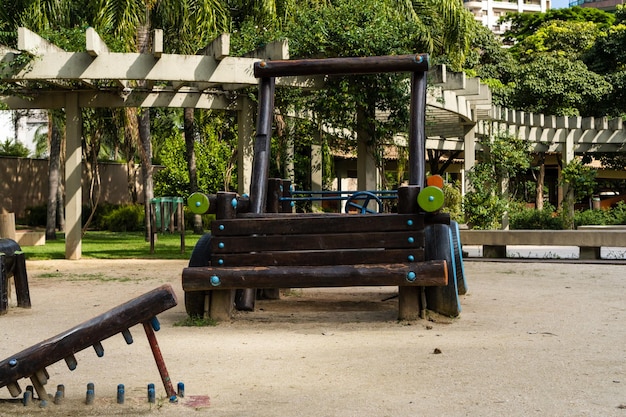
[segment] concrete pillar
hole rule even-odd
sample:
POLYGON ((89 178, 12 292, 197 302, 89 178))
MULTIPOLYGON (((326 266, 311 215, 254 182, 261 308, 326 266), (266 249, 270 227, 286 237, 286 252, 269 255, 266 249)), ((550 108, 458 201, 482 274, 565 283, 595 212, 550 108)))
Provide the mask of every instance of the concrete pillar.
MULTIPOLYGON (((323 150, 321 145, 318 140, 317 143, 313 143, 311 146, 311 191, 321 191, 323 187, 323 156, 322 154, 323 150)), ((322 205, 320 201, 316 201, 318 202, 313 202, 313 207, 320 210, 322 205)))
POLYGON ((66 156, 65 173, 66 195, 65 203, 66 225, 66 239, 65 258, 74 260, 81 258, 82 251, 81 232, 82 188, 81 189, 82 166, 82 156, 81 141, 82 131, 81 110, 78 104, 78 95, 75 93, 66 94, 66 102, 65 106, 66 116, 66 156))
POLYGON ((252 101, 245 96, 241 98, 241 109, 237 112, 238 134, 238 194, 250 194, 250 187, 252 168, 252 164, 254 152, 254 143, 253 130, 254 122, 253 118, 254 110, 252 101))
POLYGON ((463 176, 464 180, 463 185, 463 196, 466 191, 472 190, 472 187, 466 174, 465 173, 472 169, 476 162, 475 155, 475 149, 476 139, 475 135, 476 131, 476 125, 475 124, 471 125, 465 125, 464 146, 464 169, 463 176))
POLYGON ((373 150, 365 141, 359 140, 357 147, 357 182, 359 190, 376 190, 378 187, 377 174, 378 172, 375 159, 373 155, 373 150))

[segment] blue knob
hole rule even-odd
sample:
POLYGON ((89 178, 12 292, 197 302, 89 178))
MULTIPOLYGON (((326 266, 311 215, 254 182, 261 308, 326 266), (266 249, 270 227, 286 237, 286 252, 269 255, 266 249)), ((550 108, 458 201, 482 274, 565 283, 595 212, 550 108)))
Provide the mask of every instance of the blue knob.
POLYGON ((212 286, 219 286, 221 283, 220 278, 218 276, 214 275, 212 277, 211 275, 210 281, 212 286))
POLYGON ((218 262, 219 265, 223 265, 224 263, 223 259, 219 259, 218 262))
POLYGON ((238 203, 236 198, 234 198, 231 200, 231 204, 233 208, 236 208, 238 203))
POLYGON ((291 201, 290 204, 291 207, 294 207, 295 206, 295 202, 291 201))
POLYGON ((12 359, 9 361, 9 365, 12 367, 13 367, 17 365, 17 361, 16 359, 12 359))
POLYGON ((222 249, 225 247, 225 244, 222 242, 219 242, 218 246, 221 250, 222 249))
POLYGON ((408 240, 408 242, 412 244, 413 242, 414 244, 414 239, 413 237, 409 237, 408 240))
POLYGON ((223 231, 225 228, 226 227, 222 224, 219 225, 219 230, 223 231))
POLYGON ((200 201, 196 201, 195 204, 196 207, 200 207, 201 206, 201 202, 200 201))
POLYGON ((435 199, 435 197, 431 195, 431 196, 428 197, 428 201, 433 202, 435 199))
POLYGON ((406 279, 410 282, 414 282, 416 279, 416 274, 412 271, 410 271, 407 275, 406 279))
POLYGON ((409 255, 408 257, 408 261, 410 262, 414 262, 415 259, 413 255, 409 255))
POLYGON ((413 224, 413 220, 408 220, 407 223, 408 226, 412 226, 413 224))

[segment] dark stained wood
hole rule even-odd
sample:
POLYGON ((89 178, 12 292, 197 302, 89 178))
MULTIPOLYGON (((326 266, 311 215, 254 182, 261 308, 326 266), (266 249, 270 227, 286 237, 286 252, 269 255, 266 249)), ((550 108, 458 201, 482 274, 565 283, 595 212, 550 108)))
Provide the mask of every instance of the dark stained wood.
POLYGON ((94 345, 137 324, 149 321, 158 314, 177 305, 175 293, 170 285, 164 285, 125 303, 53 337, 43 341, 7 358, 0 362, 0 388, 23 378, 30 377, 46 367, 73 355, 77 352, 94 345))
POLYGON ((13 272, 17 302, 17 306, 23 308, 31 308, 31 302, 29 290, 26 266, 25 255, 22 251, 14 253, 14 261, 13 272))
POLYGON ((425 134, 426 100, 427 76, 426 72, 413 72, 411 82, 410 120, 409 133, 409 184, 416 185, 422 189, 424 188, 426 178, 425 171, 425 145, 426 139, 425 134))
MULTIPOLYGON (((424 248, 424 234, 421 230, 412 232, 385 232, 350 234, 332 234, 288 235, 269 235, 222 237, 224 236, 214 237, 211 242, 211 249, 213 254, 228 253, 262 252, 288 250, 325 250, 371 248, 388 248, 392 249, 405 248, 424 248)), ((330 257, 328 263, 332 263, 330 257)))
POLYGON ((419 262, 424 260, 424 249, 420 248, 392 250, 374 249, 335 250, 330 253, 326 251, 283 251, 252 253, 220 254, 211 256, 211 264, 217 266, 260 266, 283 265, 305 265, 309 266, 328 265, 330 260, 338 265, 357 264, 419 262))
MULTIPOLYGON (((401 320, 414 320, 418 318, 422 309, 423 305, 420 301, 421 295, 424 291, 424 287, 416 287, 402 286, 398 288, 398 318, 401 320)), ((417 197, 421 188, 419 185, 410 185, 398 187, 398 214, 411 214, 419 212, 420 208, 417 202, 417 197)), ((423 256, 420 260, 424 260, 423 256)), ((424 227, 422 223, 421 227, 424 227)))
POLYGON ((5 261, 5 255, 0 253, 0 315, 6 314, 8 309, 8 277, 6 272, 5 261))
POLYGON ((312 234, 335 233, 365 233, 422 230, 424 226, 424 216, 417 214, 400 215, 396 214, 366 214, 362 215, 348 214, 326 215, 292 214, 277 214, 273 216, 267 215, 260 217, 248 217, 229 220, 220 218, 212 223, 211 227, 213 236, 230 236, 260 234, 312 234))
POLYGON ((231 267, 233 268, 203 267, 185 268, 182 275, 183 289, 187 291, 203 291, 219 288, 225 289, 232 288, 262 288, 269 287, 292 288, 326 287, 367 286, 439 286, 447 284, 447 265, 445 261, 429 261, 412 264, 378 264, 354 265, 308 266, 231 267), (408 281, 407 276, 412 271, 416 276, 414 281, 408 281), (212 279, 216 275, 219 279, 219 285, 215 285, 212 279))
POLYGON ((427 71, 429 67, 429 54, 412 54, 410 55, 334 58, 267 61, 256 62, 254 66, 254 77, 306 76, 326 74, 360 74, 394 72, 420 72, 427 71))

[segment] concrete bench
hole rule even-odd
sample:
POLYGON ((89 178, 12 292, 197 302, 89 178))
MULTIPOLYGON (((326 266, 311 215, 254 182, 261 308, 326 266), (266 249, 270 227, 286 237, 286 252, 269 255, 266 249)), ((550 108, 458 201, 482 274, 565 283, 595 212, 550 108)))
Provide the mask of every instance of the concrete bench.
POLYGON ((483 257, 494 258, 506 258, 506 246, 521 245, 546 246, 578 246, 580 250, 580 259, 600 259, 600 247, 626 247, 626 230, 614 229, 580 229, 578 230, 461 230, 460 234, 462 245, 483 245, 483 257))

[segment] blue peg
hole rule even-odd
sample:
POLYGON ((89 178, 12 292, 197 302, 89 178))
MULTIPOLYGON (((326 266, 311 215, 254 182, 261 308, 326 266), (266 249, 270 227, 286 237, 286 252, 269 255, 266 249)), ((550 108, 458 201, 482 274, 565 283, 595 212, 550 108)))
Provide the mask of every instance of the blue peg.
POLYGON ((416 280, 416 276, 415 272, 411 271, 407 274, 407 275, 406 279, 410 282, 414 282, 416 280))
POLYGON ((219 286, 221 283, 221 281, 219 277, 215 275, 213 275, 212 277, 211 275, 210 281, 212 286, 219 286))

